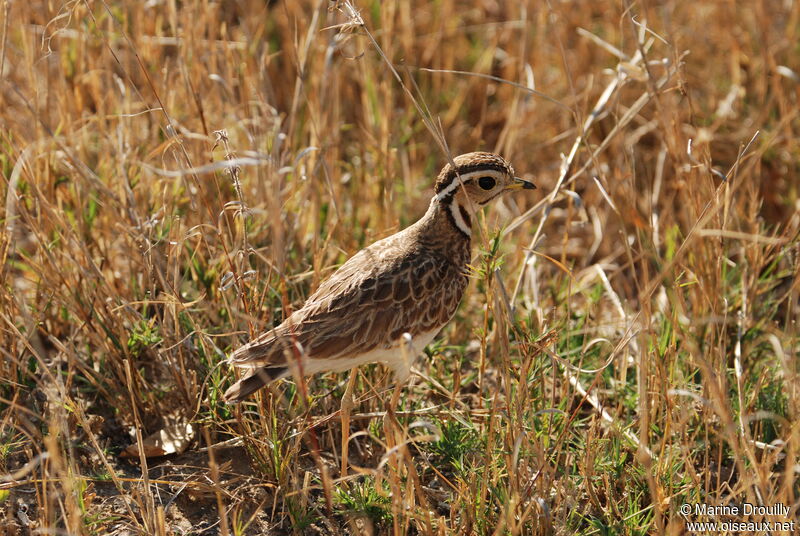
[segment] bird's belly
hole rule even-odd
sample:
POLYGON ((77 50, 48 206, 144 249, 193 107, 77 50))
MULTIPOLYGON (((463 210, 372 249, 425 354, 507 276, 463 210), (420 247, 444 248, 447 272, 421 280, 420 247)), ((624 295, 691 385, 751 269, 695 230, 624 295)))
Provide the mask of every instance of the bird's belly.
POLYGON ((340 372, 368 363, 382 362, 394 368, 395 364, 407 359, 409 363, 413 362, 441 329, 439 328, 421 333, 412 338, 410 347, 404 350, 399 341, 394 345, 388 348, 377 348, 358 355, 342 357, 318 359, 306 358, 303 364, 303 375, 310 375, 327 371, 340 372))

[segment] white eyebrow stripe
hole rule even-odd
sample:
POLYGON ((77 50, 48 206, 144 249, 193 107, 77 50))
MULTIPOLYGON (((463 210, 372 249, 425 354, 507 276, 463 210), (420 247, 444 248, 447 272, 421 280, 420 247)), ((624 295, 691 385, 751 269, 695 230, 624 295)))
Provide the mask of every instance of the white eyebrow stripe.
POLYGON ((473 176, 486 174, 486 170, 478 170, 454 175, 454 178, 449 185, 436 195, 436 199, 440 201, 444 199, 458 187, 463 183, 471 179, 473 176))
POLYGON ((449 208, 453 217, 457 227, 469 237, 471 237, 471 229, 466 223, 461 214, 459 205, 454 198, 450 203, 449 208))
POLYGON ((460 176, 456 175, 449 185, 439 193, 436 196, 437 200, 441 201, 449 195, 453 191, 457 188, 460 183, 459 177, 460 176))

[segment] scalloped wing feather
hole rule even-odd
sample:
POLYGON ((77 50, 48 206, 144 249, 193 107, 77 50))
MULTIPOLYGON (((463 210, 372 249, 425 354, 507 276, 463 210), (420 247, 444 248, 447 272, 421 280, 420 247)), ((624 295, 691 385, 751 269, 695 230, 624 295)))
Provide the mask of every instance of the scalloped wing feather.
POLYGON ((338 269, 307 301, 305 305, 274 330, 267 332, 231 354, 229 361, 235 366, 253 368, 269 365, 278 366, 285 365, 288 358, 306 357, 314 360, 339 359, 365 353, 380 348, 390 348, 406 331, 413 336, 439 329, 451 319, 468 283, 466 275, 450 260, 417 248, 405 250, 401 236, 395 235, 378 242, 359 252, 338 269))

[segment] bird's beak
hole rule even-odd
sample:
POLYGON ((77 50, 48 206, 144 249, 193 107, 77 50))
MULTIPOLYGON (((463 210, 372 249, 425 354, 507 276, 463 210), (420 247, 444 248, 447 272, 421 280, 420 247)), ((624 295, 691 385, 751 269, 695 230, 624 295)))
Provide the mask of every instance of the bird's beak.
POLYGON ((507 190, 532 189, 536 189, 536 186, 532 182, 526 181, 520 178, 515 177, 513 183, 507 187, 507 190))

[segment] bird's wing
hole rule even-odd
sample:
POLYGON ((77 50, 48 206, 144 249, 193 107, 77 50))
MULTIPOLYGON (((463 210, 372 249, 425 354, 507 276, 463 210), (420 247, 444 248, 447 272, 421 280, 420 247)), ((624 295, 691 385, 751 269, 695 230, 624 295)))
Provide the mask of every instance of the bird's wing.
POLYGON ((314 359, 332 359, 357 355, 378 348, 390 348, 406 331, 413 336, 441 328, 454 314, 467 283, 467 276, 451 260, 416 249, 404 249, 391 237, 361 251, 346 262, 292 315, 281 325, 234 352, 229 360, 239 367, 284 366, 287 359, 304 355, 314 359))

